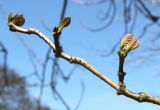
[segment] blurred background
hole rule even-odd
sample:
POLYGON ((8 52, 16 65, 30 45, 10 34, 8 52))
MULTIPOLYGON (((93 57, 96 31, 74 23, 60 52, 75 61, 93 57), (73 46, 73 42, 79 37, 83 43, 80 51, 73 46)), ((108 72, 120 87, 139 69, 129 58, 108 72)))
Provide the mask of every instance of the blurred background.
POLYGON ((60 41, 64 51, 69 54, 82 58, 89 62, 113 81, 118 82, 117 74, 118 68, 118 57, 117 53, 119 48, 119 44, 124 35, 128 33, 133 33, 135 37, 140 41, 140 47, 129 53, 125 61, 124 70, 126 72, 125 83, 128 89, 134 92, 146 92, 157 97, 160 97, 160 73, 160 63, 159 59, 160 47, 159 45, 160 41, 160 0, 49 0, 45 1, 35 0, 1 0, 0 3, 0 110, 103 110, 110 109, 115 110, 119 109, 142 110, 158 110, 160 106, 147 103, 139 103, 133 100, 123 96, 117 96, 116 91, 84 68, 78 65, 71 64, 60 58, 56 58, 51 48, 43 41, 35 35, 28 35, 16 32, 11 32, 8 27, 7 22, 7 17, 11 11, 14 15, 19 14, 23 14, 25 21, 24 28, 37 28, 50 39, 53 40, 52 31, 54 27, 59 25, 60 21, 65 17, 71 17, 71 23, 68 27, 64 29, 61 35, 60 41))

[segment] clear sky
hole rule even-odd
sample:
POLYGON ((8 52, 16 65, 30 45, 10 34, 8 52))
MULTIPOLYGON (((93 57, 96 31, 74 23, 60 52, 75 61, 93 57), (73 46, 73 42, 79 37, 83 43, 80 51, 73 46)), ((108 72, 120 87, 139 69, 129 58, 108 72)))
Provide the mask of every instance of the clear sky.
MULTIPOLYGON (((72 19, 71 25, 63 31, 61 38, 61 43, 63 47, 65 52, 85 59, 89 62, 93 64, 96 68, 102 72, 107 76, 116 82, 117 82, 118 58, 117 54, 118 48, 115 50, 117 50, 112 56, 108 57, 102 57, 98 54, 105 49, 105 53, 123 36, 124 32, 123 24, 119 19, 108 28, 102 31, 98 32, 91 32, 87 30, 81 25, 82 23, 92 27, 98 27, 103 26, 106 22, 99 22, 96 17, 99 9, 105 10, 105 4, 89 6, 85 6, 77 4, 71 0, 69 2, 67 9, 66 16, 70 16, 72 19), (102 50, 96 52, 94 50, 102 50)), ((139 103, 123 96, 117 96, 115 91, 109 86, 88 71, 81 68, 76 70, 71 79, 68 83, 65 83, 61 80, 58 81, 58 89, 70 107, 74 109, 79 98, 81 91, 80 81, 83 81, 85 85, 85 91, 83 100, 80 106, 79 110, 115 110, 119 109, 130 110, 159 110, 159 106, 147 103, 139 103)), ((58 24, 63 0, 20 0, 1 0, 0 2, 4 11, 5 11, 7 15, 12 11, 14 13, 22 13, 26 19, 25 25, 23 27, 27 28, 29 27, 33 27, 37 28, 51 39, 52 39, 51 31, 50 33, 43 27, 42 22, 43 20, 51 29, 58 24)), ((157 65, 150 65, 149 63, 145 65, 138 65, 137 67, 137 62, 134 61, 130 63, 125 65, 125 70, 127 73, 125 80, 127 88, 136 92, 147 92, 160 97, 160 90, 159 85, 160 77, 157 76, 159 69, 157 69, 157 65)), ((0 38, 9 51, 8 62, 9 67, 19 72, 22 76, 27 75, 34 71, 30 61, 26 51, 22 44, 14 33, 10 32, 7 25, 7 21, 3 19, 1 14, 0 23, 0 31, 1 35, 0 38)), ((33 49, 41 61, 44 61, 44 56, 49 46, 46 44, 35 35, 31 35, 19 34, 25 41, 29 47, 33 49)), ((60 101, 55 101, 53 97, 50 88, 46 88, 43 95, 43 102, 48 105, 55 109, 64 110, 64 106, 62 105, 60 101)), ((60 59, 61 67, 65 73, 68 73, 73 66, 64 60, 60 59)), ((31 88, 29 93, 36 98, 39 92, 39 88, 31 88)), ((46 84, 50 79, 50 70, 47 70, 47 77, 46 84)), ((32 83, 36 81, 34 77, 28 79, 28 83, 32 83)), ((136 29, 134 34, 137 35, 139 34, 141 30, 136 29)), ((140 48, 145 47, 146 43, 140 43, 140 48)), ((121 6, 119 6, 119 12, 121 12, 121 6)), ((140 19, 139 22, 143 21, 143 19, 140 19)), ((135 53, 139 52, 138 48, 135 53)), ((133 57, 131 55, 129 58, 133 57)), ((142 41, 145 42, 145 39, 142 41)), ((0 55, 0 59, 2 58, 0 55)))

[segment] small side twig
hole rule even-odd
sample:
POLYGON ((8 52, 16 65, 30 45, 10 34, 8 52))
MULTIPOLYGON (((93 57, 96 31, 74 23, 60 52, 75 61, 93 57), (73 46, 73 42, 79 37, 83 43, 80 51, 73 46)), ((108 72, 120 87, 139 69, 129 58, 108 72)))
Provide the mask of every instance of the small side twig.
POLYGON ((122 90, 125 88, 124 79, 124 78, 126 74, 123 70, 124 61, 126 57, 127 56, 123 56, 120 52, 118 52, 119 58, 119 66, 118 73, 119 83, 119 87, 120 87, 118 92, 117 90, 117 94, 120 95, 122 90))

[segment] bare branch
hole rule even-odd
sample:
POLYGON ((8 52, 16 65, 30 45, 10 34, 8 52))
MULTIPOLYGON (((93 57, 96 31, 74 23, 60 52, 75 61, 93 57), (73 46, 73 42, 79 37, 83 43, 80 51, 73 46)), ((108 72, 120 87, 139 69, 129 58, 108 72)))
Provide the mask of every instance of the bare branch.
POLYGON ((110 2, 111 2, 110 6, 111 4, 111 8, 109 8, 110 11, 112 7, 112 10, 111 17, 110 17, 108 22, 103 26, 98 28, 92 28, 87 26, 82 23, 81 24, 82 26, 88 30, 93 32, 97 32, 105 29, 111 25, 115 18, 116 13, 117 9, 115 2, 115 0, 111 0, 110 2))
MULTIPOLYGON (((141 92, 137 93, 134 93, 130 91, 125 88, 121 89, 121 87, 117 84, 107 77, 102 73, 99 71, 89 63, 87 62, 83 59, 76 57, 70 55, 62 51, 60 54, 60 57, 71 63, 73 63, 78 64, 82 66, 98 77, 103 81, 105 82, 117 91, 121 91, 121 94, 119 95, 125 95, 125 96, 135 100, 139 102, 149 102, 155 104, 160 105, 160 99, 151 95, 141 92)), ((9 22, 8 26, 14 30, 13 32, 19 32, 27 34, 34 34, 38 36, 40 38, 46 43, 55 51, 56 47, 55 49, 55 44, 42 33, 38 30, 33 28, 27 28, 29 29, 22 28, 17 26, 11 22, 9 22)))

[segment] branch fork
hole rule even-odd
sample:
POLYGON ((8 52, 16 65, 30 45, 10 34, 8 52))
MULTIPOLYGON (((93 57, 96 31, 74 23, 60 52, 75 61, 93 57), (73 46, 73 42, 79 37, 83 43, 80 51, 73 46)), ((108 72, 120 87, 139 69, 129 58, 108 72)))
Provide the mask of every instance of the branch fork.
MULTIPOLYGON (((11 20, 8 20, 8 24, 9 28, 15 30, 11 32, 18 32, 28 34, 34 34, 38 36, 40 38, 52 48, 55 54, 71 63, 79 64, 88 70, 96 76, 116 90, 118 95, 123 95, 139 102, 149 102, 155 104, 160 105, 160 99, 146 93, 135 93, 128 90, 127 89, 124 83, 124 78, 126 74, 123 70, 123 67, 125 59, 128 53, 129 52, 134 49, 138 47, 139 43, 138 40, 134 39, 132 34, 128 34, 122 39, 119 52, 118 51, 119 59, 119 65, 118 74, 119 82, 118 84, 113 81, 109 78, 99 71, 89 63, 83 59, 76 57, 70 55, 61 50, 60 49, 60 53, 57 53, 57 49, 62 46, 59 45, 59 37, 58 40, 55 38, 55 44, 42 33, 38 30, 33 28, 27 28, 29 29, 22 28, 13 23, 11 20), (57 41, 57 45, 56 43, 57 41)), ((53 32, 54 37, 60 36, 60 32, 61 33, 63 28, 69 25, 71 19, 67 18, 59 25, 58 30, 54 31, 53 32)))

